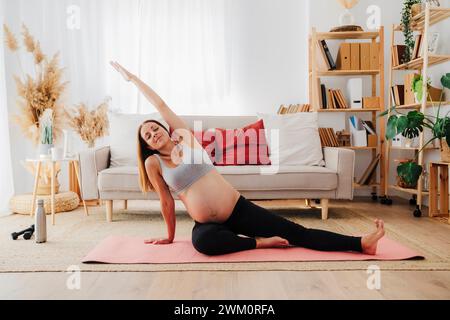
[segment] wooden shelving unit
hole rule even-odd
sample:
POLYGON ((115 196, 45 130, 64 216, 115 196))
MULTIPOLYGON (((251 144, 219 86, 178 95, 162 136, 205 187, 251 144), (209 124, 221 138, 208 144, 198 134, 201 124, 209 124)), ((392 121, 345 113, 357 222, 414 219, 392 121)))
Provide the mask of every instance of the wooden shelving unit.
MULTIPOLYGON (((310 104, 313 112, 328 113, 368 113, 372 115, 372 122, 376 127, 378 113, 384 111, 385 103, 384 99, 385 95, 384 82, 384 27, 380 27, 379 31, 373 32, 317 32, 314 27, 310 36, 309 65, 309 90, 310 104), (347 77, 345 76, 371 77, 372 97, 380 96, 380 108, 372 109, 320 109, 320 98, 319 100, 320 89, 317 85, 318 81, 321 77, 347 77), (374 44, 379 42, 379 58, 378 69, 374 70, 321 70, 317 62, 319 53, 318 40, 369 40, 374 44)), ((380 173, 378 181, 367 185, 354 184, 354 188, 372 188, 373 193, 383 193, 386 188, 385 169, 384 167, 385 163, 385 125, 384 121, 380 121, 380 128, 376 128, 379 136, 379 142, 377 147, 344 147, 342 148, 358 151, 372 152, 372 157, 375 158, 378 153, 381 154, 380 165, 380 173)))
MULTIPOLYGON (((429 20, 428 27, 432 26, 450 17, 450 8, 429 8, 429 20)), ((410 28, 415 31, 422 31, 425 27, 426 13, 425 11, 412 18, 410 28)), ((402 27, 400 25, 396 25, 393 31, 402 31, 402 27)))
MULTIPOLYGON (((420 110, 422 106, 422 104, 419 103, 413 104, 397 106, 396 109, 403 110, 420 110)), ((426 104, 426 108, 429 108, 434 107, 432 103, 431 102, 427 102, 426 104)), ((442 102, 442 106, 445 106, 450 105, 450 101, 445 101, 447 102, 442 102)))
MULTIPOLYGON (((450 61, 450 55, 430 55, 428 49, 429 27, 450 17, 450 8, 433 8, 427 3, 424 11, 416 16, 412 18, 411 30, 423 33, 423 50, 422 57, 398 66, 393 66, 392 59, 390 59, 389 88, 393 87, 393 75, 395 71, 404 71, 412 70, 421 72, 423 79, 428 79, 429 67, 450 61)), ((416 198, 417 204, 417 210, 421 211, 424 196, 428 196, 429 193, 423 189, 423 176, 418 180, 418 185, 416 189, 407 189, 394 185, 386 185, 385 193, 387 198, 389 194, 389 190, 393 190, 409 194, 416 198)), ((419 148, 404 148, 392 147, 392 143, 386 143, 386 155, 385 176, 389 178, 389 170, 392 150, 410 150, 416 153, 424 147, 424 132, 419 136, 419 148)), ((432 103, 427 101, 428 93, 427 81, 424 81, 423 90, 423 101, 420 103, 401 106, 397 106, 397 109, 404 110, 418 110, 424 114, 428 108, 433 107, 432 103)), ((403 31, 400 25, 393 25, 391 39, 391 56, 392 50, 395 44, 395 33, 403 31)), ((420 152, 418 156, 418 164, 424 167, 424 152, 420 152)), ((440 148, 430 147, 423 150, 428 151, 438 150, 440 148)), ((389 104, 392 108, 392 91, 390 90, 390 95, 389 104)), ((442 105, 450 105, 450 102, 443 102, 442 105)), ((389 111, 386 120, 391 115, 389 111)))
POLYGON ((380 112, 381 109, 377 108, 379 109, 321 109, 317 110, 317 112, 322 113, 361 113, 380 112))

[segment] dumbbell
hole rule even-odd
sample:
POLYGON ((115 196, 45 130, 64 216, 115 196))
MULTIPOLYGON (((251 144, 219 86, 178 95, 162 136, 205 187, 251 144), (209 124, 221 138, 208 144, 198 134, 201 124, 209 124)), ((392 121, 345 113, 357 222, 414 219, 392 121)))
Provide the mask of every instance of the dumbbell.
POLYGON ((26 240, 30 240, 35 230, 35 226, 33 224, 32 226, 26 229, 16 233, 17 232, 15 232, 11 234, 13 240, 17 240, 19 236, 23 235, 24 239, 26 240))

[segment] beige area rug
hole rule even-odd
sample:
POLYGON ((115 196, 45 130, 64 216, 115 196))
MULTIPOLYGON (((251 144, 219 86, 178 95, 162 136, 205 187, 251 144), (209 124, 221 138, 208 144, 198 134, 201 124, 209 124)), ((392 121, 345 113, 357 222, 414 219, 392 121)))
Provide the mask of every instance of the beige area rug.
MULTIPOLYGON (((10 233, 26 228, 34 222, 29 216, 13 215, 0 217, 0 272, 64 272, 75 266, 86 272, 151 272, 186 271, 330 271, 365 270, 372 265, 377 265, 383 270, 450 270, 450 259, 447 247, 433 248, 422 243, 412 234, 404 231, 398 232, 395 225, 387 226, 387 236, 411 248, 426 257, 424 261, 326 262, 227 263, 148 265, 102 265, 82 264, 80 260, 101 241, 111 235, 153 237, 164 236, 166 228, 159 210, 159 202, 130 202, 127 213, 120 208, 122 204, 118 202, 116 206, 113 223, 106 223, 103 207, 90 207, 90 217, 85 217, 82 208, 69 212, 56 215, 57 226, 48 225, 48 242, 44 244, 37 244, 33 241, 11 241, 10 233)), ((330 209, 330 218, 327 222, 320 219, 320 211, 316 209, 278 209, 274 206, 268 206, 271 210, 307 227, 321 229, 353 235, 362 235, 374 229, 373 221, 362 213, 355 212, 358 209, 350 209, 338 206, 330 209)), ((189 237, 194 223, 184 210, 181 203, 177 202, 177 237, 189 237)))

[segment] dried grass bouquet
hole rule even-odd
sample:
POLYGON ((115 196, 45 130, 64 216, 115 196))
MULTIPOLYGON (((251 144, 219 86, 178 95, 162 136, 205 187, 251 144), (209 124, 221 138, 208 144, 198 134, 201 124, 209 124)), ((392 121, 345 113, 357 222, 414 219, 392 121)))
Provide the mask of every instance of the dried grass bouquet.
POLYGON ((19 97, 18 104, 21 114, 12 116, 12 120, 20 127, 24 135, 32 141, 35 145, 42 144, 53 144, 62 134, 64 109, 62 105, 61 98, 68 84, 62 81, 63 69, 59 67, 59 56, 57 53, 50 59, 43 53, 40 46, 40 42, 35 40, 25 25, 22 26, 22 33, 25 50, 33 56, 35 67, 34 76, 28 74, 24 74, 21 62, 18 53, 20 46, 15 36, 5 24, 4 26, 5 42, 10 51, 17 54, 19 65, 22 71, 23 76, 15 77, 17 92, 19 97), (47 110, 51 110, 51 131, 47 126, 46 133, 41 125, 41 118, 47 110), (47 137, 45 142, 43 137, 47 137))
POLYGON ((99 138, 109 135, 109 122, 107 113, 109 106, 109 100, 107 100, 92 110, 90 111, 86 104, 82 103, 72 109, 66 108, 65 113, 68 120, 68 124, 75 132, 79 134, 80 138, 87 144, 89 148, 95 147, 95 141, 99 138))

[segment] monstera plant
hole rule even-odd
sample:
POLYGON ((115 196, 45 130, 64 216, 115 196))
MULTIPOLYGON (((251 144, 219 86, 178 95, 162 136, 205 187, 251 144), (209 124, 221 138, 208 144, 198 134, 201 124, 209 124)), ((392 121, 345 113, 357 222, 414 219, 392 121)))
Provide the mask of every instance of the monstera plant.
MULTIPOLYGON (((427 141, 417 155, 435 140, 441 141, 441 146, 450 141, 450 122, 449 111, 445 115, 441 115, 441 102, 443 97, 444 91, 442 91, 440 101, 435 115, 426 115, 418 111, 412 111, 406 114, 401 113, 396 106, 385 112, 379 116, 386 116, 390 114, 387 125, 386 136, 386 140, 391 140, 400 134, 406 138, 411 139, 418 137, 425 129, 430 129, 432 133, 432 137, 427 141)), ((397 168, 398 176, 408 185, 416 185, 423 171, 423 167, 418 164, 417 159, 401 163, 397 168)), ((441 83, 444 88, 450 89, 450 73, 448 73, 441 78, 441 83)), ((416 93, 417 83, 413 83, 413 89, 416 93)))

